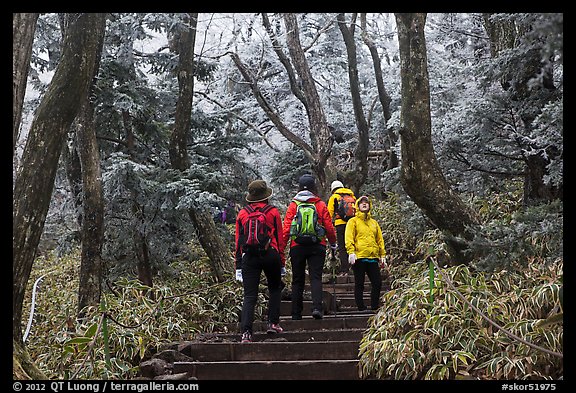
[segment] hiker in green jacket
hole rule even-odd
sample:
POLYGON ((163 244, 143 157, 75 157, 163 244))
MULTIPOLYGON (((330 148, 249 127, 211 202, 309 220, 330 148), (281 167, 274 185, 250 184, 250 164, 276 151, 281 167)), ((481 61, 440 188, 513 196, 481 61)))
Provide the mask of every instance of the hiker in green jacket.
POLYGON ((386 252, 381 229, 377 221, 371 217, 370 211, 372 206, 370 199, 366 196, 361 196, 356 203, 356 212, 355 217, 349 220, 346 226, 345 235, 345 243, 346 249, 349 255, 349 262, 353 267, 355 287, 354 292, 355 300, 358 310, 362 311, 366 309, 363 298, 365 275, 367 275, 371 283, 371 309, 375 311, 379 307, 382 282, 382 277, 379 269, 387 267, 385 262, 386 252))

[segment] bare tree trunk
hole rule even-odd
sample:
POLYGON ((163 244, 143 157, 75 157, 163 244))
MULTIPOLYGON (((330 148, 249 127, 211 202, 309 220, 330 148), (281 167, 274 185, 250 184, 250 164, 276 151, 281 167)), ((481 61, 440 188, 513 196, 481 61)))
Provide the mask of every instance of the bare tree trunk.
POLYGON ((368 172, 369 127, 364 114, 360 91, 357 63, 356 48, 354 37, 356 18, 356 14, 353 15, 349 28, 346 24, 344 13, 342 13, 337 15, 338 24, 346 46, 348 62, 348 70, 352 100, 354 111, 356 124, 358 131, 358 143, 354 153, 355 157, 355 164, 351 171, 344 175, 345 184, 349 185, 353 190, 356 195, 360 195, 360 190, 366 180, 368 172))
POLYGON ((22 114, 22 110, 30 65, 35 30, 39 13, 13 13, 13 156, 16 150, 16 145, 19 138, 19 134, 22 114))
POLYGON ((292 131, 282 120, 280 115, 275 111, 258 86, 258 81, 250 69, 244 65, 236 53, 229 53, 232 59, 244 78, 249 84, 253 94, 260 106, 281 134, 289 141, 302 150, 316 175, 318 182, 318 190, 321 197, 327 197, 329 183, 336 178, 336 168, 331 159, 331 151, 334 140, 324 113, 322 105, 299 38, 299 30, 295 14, 283 14, 287 33, 287 45, 289 49, 290 57, 283 53, 266 14, 263 14, 263 24, 267 31, 272 43, 274 50, 287 72, 292 92, 304 105, 310 126, 309 133, 311 145, 292 131))
MULTIPOLYGON (((187 136, 190 129, 190 121, 192 109, 194 82, 194 50, 198 13, 188 14, 186 23, 181 26, 174 37, 172 47, 176 49, 179 56, 179 63, 177 73, 179 85, 179 95, 176 110, 175 126, 170 142, 169 152, 172 168, 184 171, 189 167, 189 162, 187 148, 187 136)), ((232 256, 223 241, 210 214, 193 207, 189 211, 189 216, 195 228, 200 243, 210 260, 213 273, 217 281, 221 282, 225 280, 224 272, 231 269, 232 256)))
POLYGON ((23 343, 13 338, 13 380, 48 380, 49 378, 40 370, 32 360, 23 343))
POLYGON ((326 197, 329 190, 329 184, 332 179, 327 176, 326 169, 331 153, 333 142, 334 142, 313 78, 300 41, 299 29, 295 14, 291 13, 284 13, 284 18, 287 35, 287 43, 290 55, 297 73, 300 78, 303 93, 306 98, 307 105, 306 108, 310 127, 309 131, 312 147, 315 153, 315 159, 311 164, 318 181, 318 189, 321 197, 326 197))
MULTIPOLYGON (((94 107, 91 97, 87 96, 82 109, 78 128, 76 133, 79 158, 81 163, 83 199, 81 238, 82 245, 78 295, 78 317, 82 318, 84 314, 84 309, 89 306, 98 307, 100 303, 103 277, 104 271, 103 267, 102 250, 104 239, 104 201, 100 163, 100 157, 94 122, 94 107)), ((94 86, 99 68, 104 38, 104 33, 100 37, 98 53, 95 59, 92 81, 91 91, 94 91, 94 86)))
POLYGON ((468 263, 471 256, 464 254, 465 242, 456 238, 461 237, 469 241, 474 237, 468 228, 474 226, 477 222, 474 214, 450 188, 437 162, 432 143, 431 134, 430 99, 427 64, 426 45, 424 31, 426 14, 416 13, 414 14, 396 14, 401 64, 401 91, 402 99, 401 128, 400 132, 402 161, 401 172, 401 182, 406 192, 434 224, 446 234, 446 241, 454 264, 468 263))
POLYGON ((318 180, 318 190, 321 197, 326 197, 328 185, 336 176, 336 170, 334 164, 330 162, 332 145, 334 141, 317 91, 299 37, 299 30, 295 14, 283 14, 287 33, 287 43, 289 50, 290 58, 283 53, 270 25, 267 15, 263 13, 263 23, 272 42, 274 50, 287 71, 292 92, 304 105, 309 122, 309 133, 311 145, 294 133, 283 122, 280 116, 273 108, 258 87, 258 81, 249 68, 244 65, 236 53, 229 53, 244 79, 248 82, 256 100, 269 118, 283 136, 295 145, 302 149, 318 180))
POLYGON ((187 14, 185 19, 186 24, 179 24, 174 35, 172 47, 175 48, 178 55, 178 63, 177 76, 179 88, 179 96, 176 105, 176 109, 174 130, 171 136, 169 147, 169 154, 172 167, 184 171, 189 167, 189 161, 187 151, 187 138, 190 128, 194 86, 194 49, 196 33, 197 19, 198 14, 187 14))
POLYGON ((525 158, 526 168, 527 168, 524 180, 524 196, 523 201, 524 205, 535 205, 548 202, 557 199, 563 200, 563 184, 555 185, 545 183, 544 179, 548 173, 547 168, 550 162, 549 157, 558 157, 558 149, 546 148, 546 158, 542 155, 530 155, 525 158))
POLYGON ((132 119, 129 111, 124 109, 122 111, 122 122, 125 133, 126 134, 125 139, 126 153, 132 158, 134 158, 134 155, 136 139, 134 133, 132 123, 132 119))
POLYGON ((223 282, 225 279, 224 273, 233 271, 233 256, 230 249, 224 242, 219 234, 211 215, 209 212, 198 209, 189 209, 189 215, 191 220, 194 225, 199 242, 206 253, 210 260, 212 272, 217 282, 223 282))
MULTIPOLYGON (((149 249, 145 233, 142 233, 138 228, 134 228, 132 234, 135 254, 137 258, 137 273, 139 281, 143 284, 149 287, 153 287, 153 273, 149 255, 149 249)), ((135 216, 141 219, 143 223, 143 218, 139 206, 134 206, 134 212, 135 216)), ((134 205, 136 205, 136 201, 134 201, 134 205)))
POLYGON ((390 107, 391 99, 385 87, 382 74, 381 63, 377 48, 369 36, 368 33, 366 21, 366 13, 361 14, 362 37, 367 47, 368 47, 373 61, 375 77, 378 91, 378 98, 382 108, 385 122, 384 127, 387 131, 387 135, 390 148, 388 152, 387 170, 395 168, 400 164, 394 148, 398 139, 396 131, 392 129, 388 129, 387 124, 391 117, 391 112, 390 107))
POLYGON ((81 233, 82 245, 78 295, 78 318, 83 317, 83 309, 88 306, 98 307, 100 303, 102 281, 104 272, 101 252, 104 238, 104 204, 99 150, 93 120, 93 104, 88 100, 84 104, 81 120, 77 132, 78 147, 82 170, 83 209, 83 216, 81 233))
MULTIPOLYGON (((543 106, 548 102, 549 98, 543 98, 540 89, 531 87, 530 81, 542 73, 542 81, 541 88, 554 92, 555 88, 551 66, 544 65, 541 58, 541 51, 536 48, 532 48, 524 54, 524 60, 525 68, 502 74, 500 82, 504 90, 512 90, 512 100, 516 103, 526 102, 529 109, 523 108, 516 109, 526 130, 532 130, 534 120, 541 111, 543 106)), ((563 199, 563 185, 545 184, 544 179, 548 173, 548 166, 552 160, 559 157, 560 152, 552 148, 544 148, 536 145, 526 146, 527 150, 541 150, 546 152, 536 155, 527 155, 524 159, 526 170, 524 180, 524 205, 538 204, 556 199, 563 199)), ((514 20, 499 20, 495 21, 491 19, 491 14, 483 14, 484 26, 490 40, 491 56, 496 59, 502 51, 515 48, 521 40, 522 35, 525 34, 526 27, 518 26, 514 20)))
POLYGON ((67 143, 63 143, 62 154, 62 161, 64 162, 66 177, 72 196, 73 204, 75 208, 78 227, 81 228, 83 219, 82 204, 82 175, 81 164, 78 152, 78 138, 74 133, 70 148, 67 143))
MULTIPOLYGON (((142 206, 139 205, 137 196, 133 189, 132 200, 132 212, 138 224, 131 228, 133 242, 134 252, 136 256, 136 266, 138 278, 141 283, 149 287, 153 287, 153 273, 151 263, 149 258, 149 254, 146 234, 141 232, 142 224, 144 221, 142 206)), ((136 140, 133 128, 132 119, 129 110, 122 110, 122 122, 125 133, 125 145, 127 154, 133 159, 136 145, 136 140)))
MULTIPOLYGON (((44 225, 53 189, 58 162, 67 133, 88 93, 94 71, 95 59, 98 55, 99 43, 105 31, 105 14, 91 13, 68 14, 69 24, 65 35, 62 55, 50 85, 37 111, 29 133, 22 159, 22 165, 15 182, 13 198, 13 340, 22 345, 22 312, 24 295, 44 225)), ((21 366, 23 358, 16 354, 21 366)))
MULTIPOLYGON (((500 52, 504 49, 509 49, 514 47, 514 43, 516 38, 514 22, 512 21, 502 21, 499 23, 494 23, 490 21, 490 16, 493 14, 483 14, 484 26, 490 40, 491 57, 497 57, 500 52)), ((501 84, 504 89, 508 89, 510 85, 510 81, 509 78, 503 76, 500 81, 501 84)))

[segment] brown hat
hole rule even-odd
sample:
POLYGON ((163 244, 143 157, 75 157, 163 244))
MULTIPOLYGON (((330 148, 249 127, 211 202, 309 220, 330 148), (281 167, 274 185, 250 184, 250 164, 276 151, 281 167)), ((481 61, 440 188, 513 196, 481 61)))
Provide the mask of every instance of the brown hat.
POLYGON ((270 187, 269 188, 264 180, 256 180, 251 182, 248 186, 248 194, 246 197, 246 202, 258 202, 263 201, 267 199, 272 195, 273 191, 270 187))

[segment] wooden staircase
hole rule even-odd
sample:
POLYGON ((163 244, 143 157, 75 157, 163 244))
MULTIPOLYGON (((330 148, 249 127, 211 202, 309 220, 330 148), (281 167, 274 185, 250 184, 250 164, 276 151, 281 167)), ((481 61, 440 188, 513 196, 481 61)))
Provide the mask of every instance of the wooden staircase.
MULTIPOLYGON (((305 299, 302 320, 291 320, 291 300, 282 300, 280 324, 285 332, 278 334, 266 334, 267 323, 263 321, 255 321, 253 327, 253 343, 240 343, 240 324, 236 323, 228 325, 228 330, 235 333, 201 335, 193 341, 174 343, 167 347, 160 358, 168 359, 163 367, 153 360, 141 363, 140 370, 143 378, 152 379, 242 380, 358 380, 358 347, 364 331, 367 327, 369 319, 375 312, 357 310, 353 298, 353 275, 336 277, 336 283, 329 282, 330 277, 326 276, 323 281, 324 303, 324 319, 312 319, 310 310, 311 302, 305 299), (170 355, 166 357, 166 350, 170 355)), ((365 280, 365 304, 369 305, 370 282, 365 280)), ((307 285, 304 294, 309 294, 309 285, 307 285)))

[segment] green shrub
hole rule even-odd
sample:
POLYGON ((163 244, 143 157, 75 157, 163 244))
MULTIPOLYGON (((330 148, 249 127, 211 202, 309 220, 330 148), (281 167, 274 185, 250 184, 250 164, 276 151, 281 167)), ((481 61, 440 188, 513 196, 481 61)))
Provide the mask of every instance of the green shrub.
MULTIPOLYGON (((30 280, 30 289, 38 277, 45 275, 38 287, 33 324, 26 344, 32 358, 36 363, 50 378, 65 379, 73 377, 80 379, 129 379, 136 376, 140 362, 155 353, 163 343, 191 339, 199 332, 224 331, 227 323, 237 322, 242 302, 242 287, 232 278, 220 284, 214 284, 206 258, 190 262, 172 262, 170 272, 155 277, 154 288, 141 285, 136 279, 122 278, 108 284, 103 294, 103 308, 106 312, 107 346, 104 341, 102 311, 95 308, 87 309, 84 320, 76 320, 78 279, 80 257, 77 251, 65 257, 40 258, 36 261, 30 280)), ((30 306, 29 302, 25 307, 23 315, 28 315, 30 306)))
MULTIPOLYGON (((409 265, 392 265, 391 270, 396 279, 391 290, 383 295, 381 309, 371 320, 359 347, 362 378, 394 379, 558 379, 563 373, 563 359, 530 347, 511 338, 482 318, 474 309, 457 297, 441 278, 440 271, 435 274, 433 303, 429 302, 429 288, 428 266, 425 262, 409 265)), ((502 271, 498 273, 471 272, 469 268, 462 265, 443 270, 460 293, 494 322, 527 341, 555 352, 562 352, 563 340, 563 326, 557 323, 541 327, 538 325, 547 317, 558 313, 563 262, 558 260, 553 264, 545 264, 534 260, 529 269, 519 272, 502 271)))

